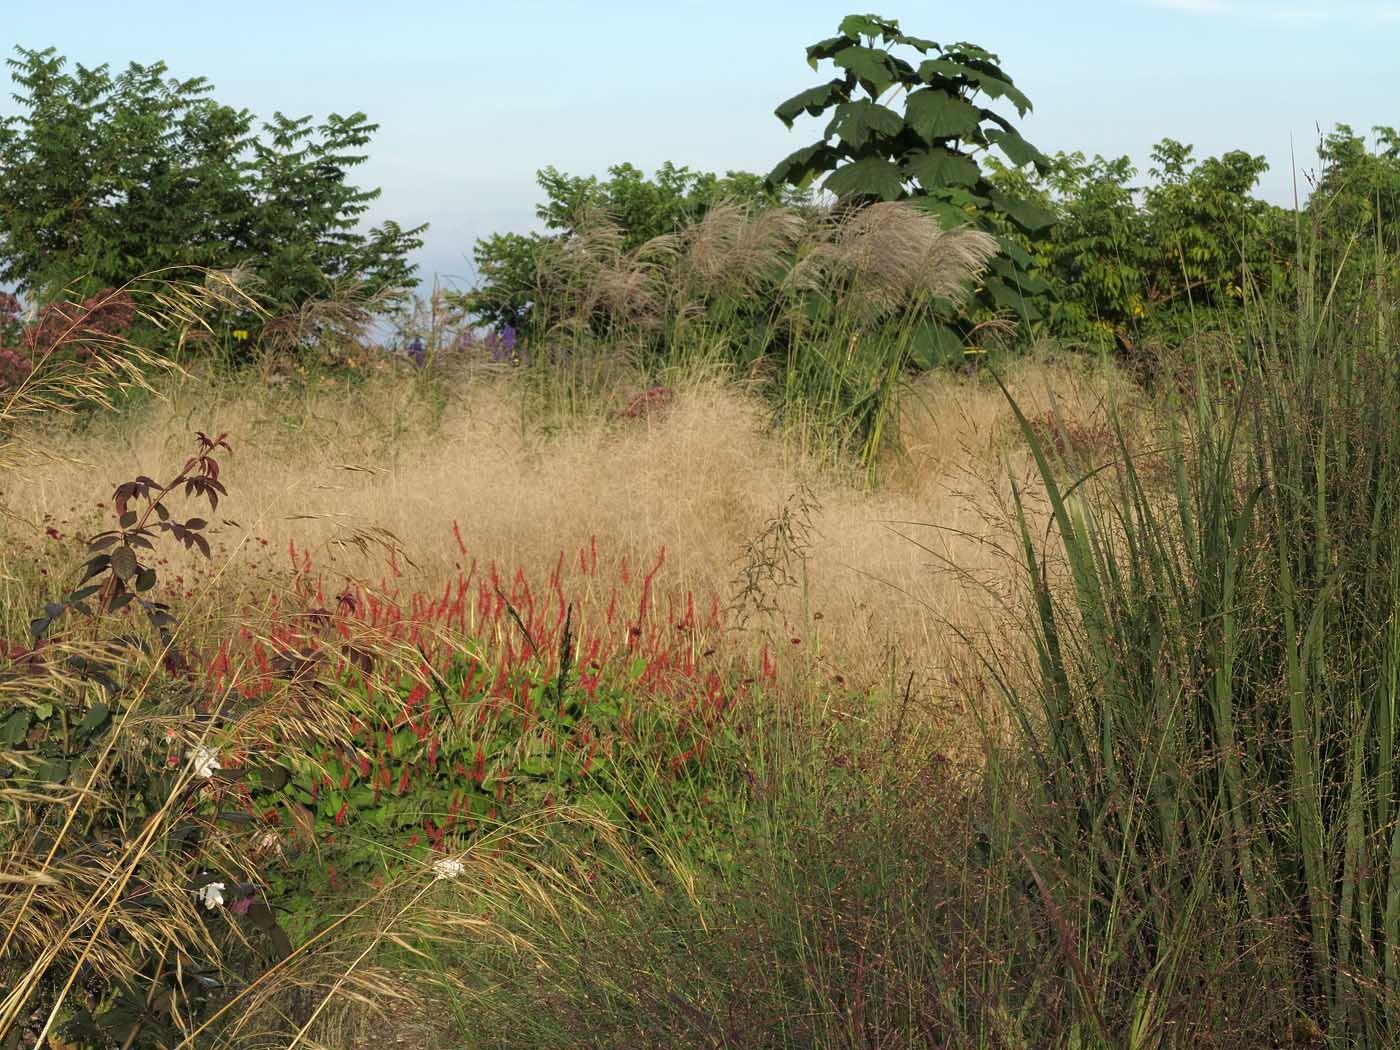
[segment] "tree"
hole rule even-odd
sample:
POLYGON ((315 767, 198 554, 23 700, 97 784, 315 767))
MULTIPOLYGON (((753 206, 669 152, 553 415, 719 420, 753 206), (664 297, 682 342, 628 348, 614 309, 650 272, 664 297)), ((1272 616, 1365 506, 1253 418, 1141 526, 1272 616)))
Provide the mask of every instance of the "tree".
POLYGON ((421 246, 422 225, 408 230, 391 221, 361 233, 360 220, 380 191, 347 184, 348 169, 366 160, 361 150, 377 128, 361 113, 330 116, 320 124, 277 114, 257 130, 253 114, 214 102, 206 78, 167 79, 165 64, 132 65, 115 76, 104 66, 66 71, 67 61, 54 51, 17 48, 18 57, 8 59, 22 112, 0 122, 0 277, 42 304, 67 291, 119 286, 139 274, 174 265, 227 269, 244 262, 262 279, 273 308, 293 308, 339 281, 359 282, 371 293, 403 288, 413 277, 407 254, 421 246))
POLYGON ((1042 299, 1049 290, 1022 241, 1049 226, 1054 215, 1030 201, 1006 193, 986 177, 977 158, 995 146, 1016 168, 1027 164, 1044 173, 1052 162, 1018 133, 1009 120, 979 101, 1005 99, 1024 117, 1032 105, 998 64, 998 56, 969 42, 946 45, 902 33, 897 21, 853 14, 841 22, 838 35, 807 48, 808 63, 815 70, 821 60, 831 60, 840 72, 834 79, 794 95, 774 111, 790 129, 799 115, 833 113, 819 140, 784 157, 768 176, 773 184, 807 187, 820 180, 823 188, 854 207, 877 200, 910 199, 948 226, 972 223, 995 235, 1004 254, 994 260, 978 297, 989 311, 1014 313, 1027 323, 1043 318, 1042 299), (892 51, 898 45, 924 56, 917 66, 892 51), (903 113, 886 104, 903 94, 903 113))
POLYGON ((1137 174, 1128 157, 1086 159, 1082 153, 1056 153, 1050 169, 1043 174, 1032 169, 1006 167, 993 158, 989 164, 989 179, 1005 193, 1033 202, 1055 215, 1055 222, 1027 244, 1055 291, 1047 312, 1051 330, 1067 338, 1108 345, 1122 339, 1146 313, 1147 269, 1154 257, 1147 238, 1145 217, 1136 204, 1130 180, 1137 174))
POLYGON ((1153 147, 1151 173, 1158 182, 1146 190, 1144 202, 1149 237, 1158 256, 1150 274, 1154 297, 1168 303, 1220 306, 1241 300, 1244 271, 1259 240, 1255 235, 1268 206, 1249 194, 1268 165, 1264 158, 1236 150, 1196 163, 1191 146, 1168 138, 1153 147))

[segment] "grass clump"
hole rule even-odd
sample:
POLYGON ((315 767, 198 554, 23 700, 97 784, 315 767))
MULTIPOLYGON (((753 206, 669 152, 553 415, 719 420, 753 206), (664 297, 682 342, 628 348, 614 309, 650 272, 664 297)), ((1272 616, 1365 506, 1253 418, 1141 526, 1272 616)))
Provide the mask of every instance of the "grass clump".
POLYGON ((1032 590, 1035 690, 1001 683, 1022 731, 1034 805, 1011 841, 1006 859, 1031 874, 1042 906, 1055 919, 1088 1034, 1104 1045, 1155 1046, 1229 1037, 1238 1045, 1394 1046, 1400 974, 1400 859, 1395 776, 1400 540, 1392 521, 1400 487, 1400 427, 1396 426, 1400 349, 1393 339, 1393 303, 1369 326, 1352 309, 1375 310, 1376 287, 1345 287, 1314 273, 1335 294, 1293 305, 1255 303, 1229 374, 1199 368, 1193 396, 1166 448, 1173 479, 1166 488, 1146 482, 1127 443, 1097 477, 1070 476, 1018 410, 1051 504, 1053 543, 1022 520, 1021 537, 1032 590))

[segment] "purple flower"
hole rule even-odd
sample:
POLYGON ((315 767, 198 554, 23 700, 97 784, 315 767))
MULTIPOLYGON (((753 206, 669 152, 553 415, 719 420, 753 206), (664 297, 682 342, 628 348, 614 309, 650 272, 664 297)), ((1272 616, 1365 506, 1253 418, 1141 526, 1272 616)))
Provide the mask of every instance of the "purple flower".
POLYGON ((422 367, 425 361, 425 347, 423 341, 420 337, 415 337, 409 344, 407 350, 408 355, 414 362, 417 366, 422 367))

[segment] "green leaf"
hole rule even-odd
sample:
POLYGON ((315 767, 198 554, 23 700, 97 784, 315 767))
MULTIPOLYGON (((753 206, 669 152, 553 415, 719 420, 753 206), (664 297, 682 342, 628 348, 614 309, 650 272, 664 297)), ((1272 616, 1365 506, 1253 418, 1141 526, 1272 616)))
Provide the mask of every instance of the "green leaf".
POLYGON ((138 571, 140 567, 137 561, 135 552, 129 545, 124 545, 115 549, 111 556, 111 569, 114 575, 124 582, 132 578, 138 571))
POLYGON ((849 97, 845 81, 841 79, 836 79, 827 83, 805 90, 783 102, 773 112, 790 129, 795 119, 804 112, 816 117, 832 105, 849 97))
POLYGON ((1032 109, 1030 100, 1007 80, 984 69, 980 69, 969 63, 945 57, 926 60, 919 65, 917 76, 925 83, 934 84, 940 80, 951 80, 957 82, 965 82, 993 98, 1005 97, 1013 103, 1019 115, 1023 116, 1032 109))
POLYGON ((838 66, 846 69, 873 95, 879 95, 896 82, 897 77, 889 55, 884 50, 859 45, 846 47, 831 57, 838 66))
POLYGON ((994 206, 1010 218, 1027 233, 1034 233, 1053 224, 1055 220, 1053 213, 1033 203, 1007 195, 994 188, 989 192, 994 206))
POLYGON ((853 149, 858 150, 875 135, 897 136, 904 127, 904 122, 898 114, 874 101, 865 100, 840 103, 836 108, 836 113, 826 130, 826 136, 835 135, 853 149))
POLYGON ((1031 267, 1035 261, 1031 254, 1014 238, 1003 235, 994 236, 1002 253, 1022 269, 1031 267))
POLYGON ((35 776, 38 780, 49 783, 56 783, 64 779, 69 774, 69 765, 64 759, 53 758, 40 763, 35 770, 35 776))
POLYGON ((941 50, 941 45, 937 42, 930 39, 912 36, 900 33, 893 38, 892 42, 913 47, 922 53, 941 50))
POLYGON ((937 219, 942 229, 949 229, 967 225, 974 218, 961 208, 946 200, 935 197, 921 197, 913 198, 914 204, 921 210, 937 219))
POLYGON ((1053 164, 1048 157, 1029 143, 1017 132, 994 128, 986 131, 985 135, 988 141, 996 146, 1018 167, 1033 163, 1040 171, 1048 170, 1053 164))
POLYGON ((912 176, 926 190, 952 186, 969 187, 976 185, 981 177, 980 169, 973 158, 939 147, 935 147, 929 150, 907 156, 901 165, 907 177, 912 176))
POLYGON ((105 723, 110 713, 109 705, 102 703, 96 703, 89 710, 77 727, 78 732, 89 735, 105 723))
POLYGON ((980 110, 958 97, 936 88, 922 88, 910 94, 907 99, 905 109, 907 122, 921 138, 930 143, 937 139, 948 138, 962 138, 980 125, 980 110))
POLYGON ((819 60, 831 58, 838 51, 852 43, 858 42, 858 38, 853 36, 840 35, 823 40, 807 48, 807 59, 809 66, 814 70, 818 69, 819 60))
POLYGON ((286 768, 277 764, 270 765, 260 766, 256 770, 259 780, 260 787, 265 790, 275 791, 279 790, 289 782, 289 774, 286 768))
POLYGON ((897 23, 885 20, 873 15, 849 15, 842 20, 838 29, 848 39, 857 40, 861 37, 880 37, 897 32, 898 27, 897 23))
POLYGON ((956 330, 940 323, 928 323, 911 335, 910 363, 925 371, 957 361, 963 357, 964 345, 962 337, 956 330))
POLYGON ((775 185, 793 185, 804 189, 821 173, 830 170, 840 158, 839 154, 823 141, 795 151, 778 163, 768 177, 768 181, 775 185))
POLYGON ((29 728, 31 716, 29 710, 21 708, 13 711, 0 728, 0 739, 13 746, 22 743, 27 735, 29 728))
POLYGON ((835 170, 825 181, 824 188, 841 198, 854 195, 876 197, 885 201, 898 199, 903 193, 904 176, 898 165, 881 157, 870 157, 854 161, 835 170))

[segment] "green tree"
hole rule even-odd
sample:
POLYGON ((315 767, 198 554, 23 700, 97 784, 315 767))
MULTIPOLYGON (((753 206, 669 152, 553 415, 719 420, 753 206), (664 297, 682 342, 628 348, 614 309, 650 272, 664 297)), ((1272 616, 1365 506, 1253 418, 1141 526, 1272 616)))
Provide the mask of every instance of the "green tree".
POLYGON ((1148 235, 1156 257, 1150 269, 1151 297, 1163 304, 1221 306, 1239 302, 1243 294, 1244 270, 1259 260, 1252 258, 1262 245, 1258 233, 1270 207, 1250 195, 1260 175, 1269 167, 1263 157, 1236 150, 1197 162, 1189 145, 1167 138, 1153 147, 1151 173, 1157 181, 1145 191, 1144 200, 1148 235))
POLYGON ((1044 173, 1032 168, 1010 168, 992 159, 989 163, 989 179, 1005 193, 1030 200, 1054 214, 1055 222, 1026 244, 1055 291, 1047 307, 1051 330, 1066 338, 1107 345, 1123 337, 1146 313, 1148 270, 1155 256, 1148 241, 1146 217, 1135 201, 1135 188, 1129 184, 1137 172, 1127 157, 1086 159, 1082 153, 1061 153, 1044 173))
POLYGON ((819 141, 795 151, 776 165, 769 177, 774 184, 807 187, 817 182, 843 202, 858 206, 877 200, 911 199, 947 226, 974 224, 995 235, 1003 253, 994 260, 979 292, 979 304, 989 312, 1014 314, 1027 323, 1041 320, 1048 286, 1023 243, 1048 227, 1054 214, 1026 199, 1008 194, 987 177, 979 162, 993 146, 1014 166, 1048 171, 1051 161, 1018 133, 1010 120, 981 102, 1005 99, 1023 117, 1032 104, 1000 67, 997 55, 969 42, 947 45, 902 33, 898 22, 873 15, 851 15, 841 22, 838 35, 807 48, 808 63, 816 70, 821 60, 832 60, 840 75, 784 101, 774 112, 789 128, 803 112, 816 117, 832 111, 819 141), (924 56, 917 65, 892 51, 898 45, 924 56), (903 95, 903 113, 887 105, 903 95))
POLYGON ((42 304, 75 287, 80 291, 119 285, 140 274, 168 266, 228 268, 244 262, 263 279, 273 307, 291 307, 325 292, 333 281, 353 281, 376 293, 409 285, 415 268, 406 261, 426 226, 405 229, 390 221, 362 233, 359 222, 380 191, 347 184, 348 169, 365 161, 361 151, 377 127, 362 114, 332 115, 319 124, 278 114, 258 129, 251 113, 214 102, 206 79, 167 79, 165 64, 132 65, 114 76, 107 66, 73 68, 53 50, 17 49, 17 56, 8 60, 21 112, 0 122, 0 276, 42 304))

